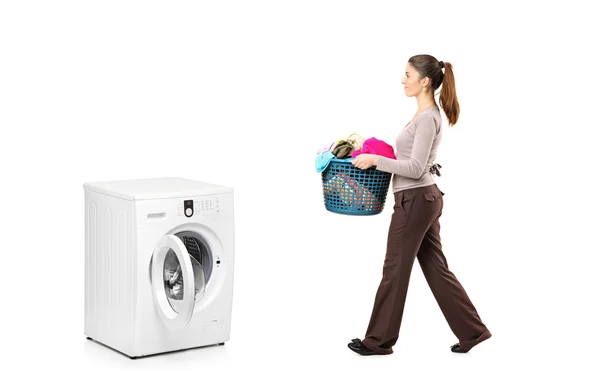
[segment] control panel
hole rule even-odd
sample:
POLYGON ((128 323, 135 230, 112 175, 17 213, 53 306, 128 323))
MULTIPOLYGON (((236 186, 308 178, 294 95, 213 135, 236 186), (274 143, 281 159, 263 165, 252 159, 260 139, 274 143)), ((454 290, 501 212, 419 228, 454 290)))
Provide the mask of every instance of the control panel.
POLYGON ((219 197, 213 197, 209 198, 180 200, 178 202, 177 208, 177 212, 178 216, 184 216, 190 218, 195 215, 200 216, 219 216, 220 212, 219 201, 219 197))

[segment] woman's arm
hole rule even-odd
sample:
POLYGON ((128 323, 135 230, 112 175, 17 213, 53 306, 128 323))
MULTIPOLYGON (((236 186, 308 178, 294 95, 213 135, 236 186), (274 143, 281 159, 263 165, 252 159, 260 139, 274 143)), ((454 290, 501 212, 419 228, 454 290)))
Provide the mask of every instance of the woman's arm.
POLYGON ((410 158, 407 159, 400 156, 399 153, 397 159, 391 159, 383 156, 379 156, 377 166, 377 170, 388 172, 406 177, 418 179, 422 176, 427 164, 436 132, 436 126, 433 117, 429 116, 423 116, 418 118, 415 124, 415 135, 410 158))

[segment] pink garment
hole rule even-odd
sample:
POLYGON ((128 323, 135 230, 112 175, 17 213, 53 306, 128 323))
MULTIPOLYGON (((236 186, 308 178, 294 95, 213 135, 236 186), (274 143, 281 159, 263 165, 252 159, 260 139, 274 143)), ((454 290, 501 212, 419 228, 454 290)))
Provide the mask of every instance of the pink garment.
POLYGON ((359 155, 365 153, 374 154, 394 159, 396 158, 394 151, 392 146, 382 141, 375 138, 370 138, 365 140, 361 149, 360 150, 356 150, 352 153, 352 157, 354 158, 359 155))

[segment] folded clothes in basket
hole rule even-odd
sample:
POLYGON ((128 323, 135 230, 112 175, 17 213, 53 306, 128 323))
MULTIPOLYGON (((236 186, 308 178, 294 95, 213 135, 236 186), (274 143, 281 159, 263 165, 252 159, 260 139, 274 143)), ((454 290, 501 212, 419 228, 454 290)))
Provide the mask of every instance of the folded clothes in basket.
POLYGON ((348 174, 340 173, 335 175, 325 183, 325 191, 335 192, 340 199, 346 206, 364 210, 374 210, 380 208, 381 204, 377 197, 367 188, 352 178, 348 174))

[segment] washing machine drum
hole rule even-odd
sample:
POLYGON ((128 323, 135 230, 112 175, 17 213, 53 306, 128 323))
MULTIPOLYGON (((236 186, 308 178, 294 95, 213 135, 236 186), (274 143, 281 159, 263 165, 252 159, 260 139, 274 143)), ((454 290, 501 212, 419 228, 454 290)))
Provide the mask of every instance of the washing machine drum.
POLYGON ((190 231, 187 231, 176 234, 176 235, 182 242, 186 248, 187 252, 192 259, 196 260, 196 264, 202 267, 205 277, 205 281, 209 282, 212 272, 212 268, 213 264, 212 253, 208 244, 203 237, 196 233, 190 231))
MULTIPOLYGON (((183 300, 184 286, 183 274, 180 261, 174 251, 170 250, 166 256, 163 271, 163 279, 165 291, 170 304, 175 311, 179 312, 177 308, 178 304, 177 302, 183 300)), ((205 281, 205 274, 201 263, 193 256, 189 254, 194 276, 194 285, 195 289, 194 300, 197 301, 201 299, 204 293, 205 281)))

